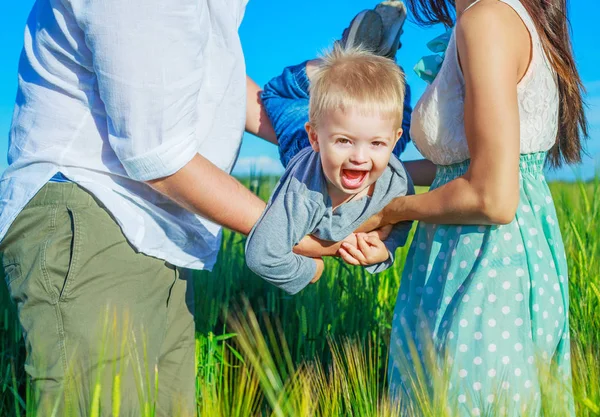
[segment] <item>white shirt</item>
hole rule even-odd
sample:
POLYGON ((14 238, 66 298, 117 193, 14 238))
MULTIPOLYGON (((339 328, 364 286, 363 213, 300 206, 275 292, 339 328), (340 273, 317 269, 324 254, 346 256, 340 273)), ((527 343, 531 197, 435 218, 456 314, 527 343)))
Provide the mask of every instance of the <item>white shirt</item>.
POLYGON ((245 67, 238 31, 248 0, 37 0, 28 20, 19 68, 19 86, 9 140, 8 167, 0 181, 0 240, 25 205, 49 179, 59 172, 89 191, 102 202, 117 221, 128 240, 137 250, 179 266, 197 269, 209 269, 214 265, 220 244, 220 226, 185 210, 153 190, 143 182, 175 173, 199 153, 227 172, 231 171, 238 154, 245 123, 246 88, 245 67))

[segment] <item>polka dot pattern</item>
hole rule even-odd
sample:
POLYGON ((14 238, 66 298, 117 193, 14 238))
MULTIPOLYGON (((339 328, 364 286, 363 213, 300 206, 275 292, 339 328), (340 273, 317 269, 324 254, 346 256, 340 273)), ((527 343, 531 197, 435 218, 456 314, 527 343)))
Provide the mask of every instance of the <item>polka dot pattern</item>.
MULTIPOLYGON (((460 406, 461 416, 477 415, 496 403, 499 397, 511 400, 506 404, 505 415, 517 416, 526 399, 540 394, 537 364, 557 362, 558 381, 565 379, 570 383, 571 368, 569 343, 567 270, 563 244, 550 192, 541 174, 545 154, 521 155, 520 202, 514 221, 507 225, 496 226, 419 224, 406 261, 393 323, 392 338, 403 342, 390 344, 390 381, 392 387, 400 387, 406 395, 409 384, 401 380, 412 377, 410 346, 431 346, 432 338, 440 369, 444 366, 448 369, 449 382, 460 406), (434 291, 422 291, 429 285, 434 291), (421 327, 420 322, 425 321, 427 326, 421 327)), ((467 171, 468 162, 448 167, 440 167, 433 188, 438 187, 467 171)), ((423 364, 427 348, 418 350, 423 364)), ((427 378, 439 378, 439 372, 432 372, 427 378)))

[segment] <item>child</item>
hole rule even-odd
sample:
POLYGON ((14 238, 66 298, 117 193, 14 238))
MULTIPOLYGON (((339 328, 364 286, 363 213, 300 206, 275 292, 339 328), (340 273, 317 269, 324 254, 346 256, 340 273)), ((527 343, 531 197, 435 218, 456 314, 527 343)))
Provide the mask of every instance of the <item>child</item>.
MULTIPOLYGON (((401 135, 404 94, 404 75, 392 60, 374 55, 358 48, 345 49, 337 44, 332 51, 322 58, 311 76, 309 118, 306 128, 311 147, 303 149, 290 161, 263 214, 249 235, 246 244, 246 260, 249 268, 268 281, 291 294, 296 293, 319 278, 323 269, 322 260, 305 257, 295 254, 292 249, 304 236, 311 234, 323 240, 339 241, 351 234, 367 219, 378 212, 395 197, 414 193, 414 187, 402 164, 391 152, 401 135)), ((371 273, 381 272, 393 264, 395 248, 405 243, 411 223, 400 223, 394 227, 385 242, 371 236, 358 235, 357 239, 363 261, 371 273)))

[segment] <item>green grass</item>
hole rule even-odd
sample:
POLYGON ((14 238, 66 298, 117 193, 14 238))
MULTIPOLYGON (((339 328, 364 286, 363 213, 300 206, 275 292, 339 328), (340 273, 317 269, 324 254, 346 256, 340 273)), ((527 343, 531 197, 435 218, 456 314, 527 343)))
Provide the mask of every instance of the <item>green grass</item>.
MULTIPOLYGON (((244 237, 226 231, 216 269, 212 272, 198 272, 195 281, 196 299, 198 404, 201 416, 399 416, 399 409, 410 405, 392 403, 386 394, 385 371, 391 319, 407 248, 401 250, 394 268, 377 276, 369 276, 363 269, 350 267, 335 259, 326 259, 326 272, 319 282, 292 297, 268 285, 245 268, 243 255, 244 237)), ((569 264, 574 393, 578 416, 600 416, 600 233, 600 184, 569 184, 555 183, 550 185, 555 199, 569 264)), ((23 370, 24 348, 14 309, 8 300, 5 285, 0 286, 0 417, 21 416, 31 407, 32 394, 23 370)), ((452 410, 445 412, 451 396, 441 378, 434 398, 423 396, 418 408, 428 416, 453 415, 452 410)), ((544 388, 544 409, 547 416, 562 415, 553 384, 549 382, 544 388)), ((275 183, 276 178, 263 178, 246 184, 265 200, 275 183)), ((499 415, 495 409, 481 415, 499 415)), ((150 405, 145 416, 153 415, 150 405)))

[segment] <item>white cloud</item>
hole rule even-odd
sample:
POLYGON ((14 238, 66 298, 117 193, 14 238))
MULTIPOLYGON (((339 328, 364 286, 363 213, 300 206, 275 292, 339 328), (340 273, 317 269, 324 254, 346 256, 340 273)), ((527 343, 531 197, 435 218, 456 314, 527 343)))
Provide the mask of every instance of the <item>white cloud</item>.
POLYGON ((268 175, 270 174, 279 175, 283 173, 284 169, 280 161, 274 159, 266 156, 258 156, 254 157, 245 157, 238 159, 233 171, 233 175, 245 176, 250 175, 251 171, 259 175, 268 175))

